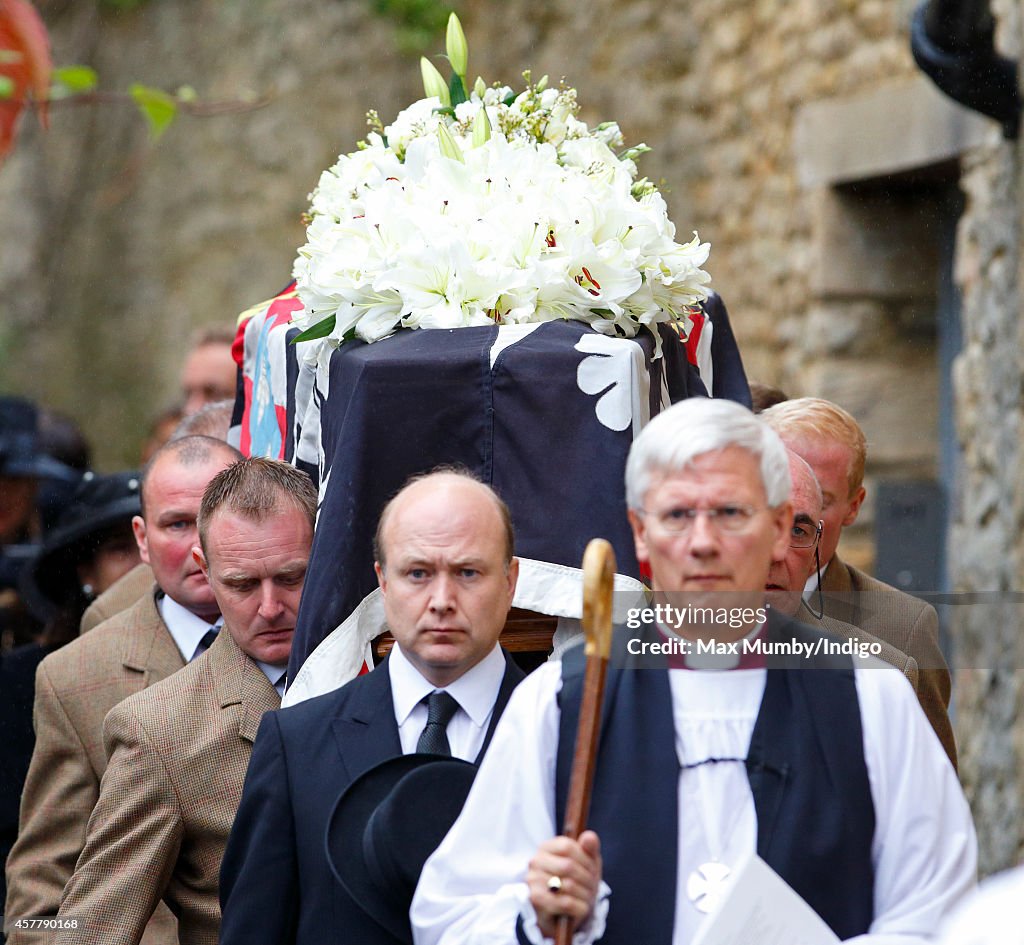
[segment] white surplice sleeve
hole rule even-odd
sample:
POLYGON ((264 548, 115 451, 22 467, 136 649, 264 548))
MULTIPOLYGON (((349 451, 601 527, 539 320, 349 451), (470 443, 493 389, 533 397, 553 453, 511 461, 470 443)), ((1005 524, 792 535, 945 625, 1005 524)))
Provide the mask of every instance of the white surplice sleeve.
POLYGON ((847 940, 858 945, 915 945, 932 942, 942 919, 976 883, 977 844, 971 814, 955 772, 904 677, 883 669, 857 668, 856 681, 861 710, 864 750, 877 823, 872 851, 875 870, 874 916, 869 933, 847 940))
MULTIPOLYGON (((561 685, 561 664, 553 661, 536 670, 516 688, 498 725, 460 817, 423 869, 410 912, 416 945, 515 945, 517 916, 524 915, 526 931, 536 927, 525 881, 526 867, 540 845, 559 833, 554 824, 554 785, 559 719, 556 697, 561 685)), ((603 932, 603 920, 589 930, 593 937, 603 932)), ((598 909, 607 908, 605 897, 598 909)))

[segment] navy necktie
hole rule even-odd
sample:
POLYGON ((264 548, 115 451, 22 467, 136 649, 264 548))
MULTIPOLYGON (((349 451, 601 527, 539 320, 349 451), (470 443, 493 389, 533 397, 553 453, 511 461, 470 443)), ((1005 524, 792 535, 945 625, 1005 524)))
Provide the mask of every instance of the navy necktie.
POLYGON ((446 691, 434 691, 425 698, 428 711, 428 719, 418 741, 416 749, 417 753, 451 756, 451 751, 446 732, 447 725, 459 707, 458 702, 446 691))
POLYGON ((193 661, 207 651, 216 639, 221 627, 220 625, 215 625, 208 629, 199 642, 192 657, 193 661))

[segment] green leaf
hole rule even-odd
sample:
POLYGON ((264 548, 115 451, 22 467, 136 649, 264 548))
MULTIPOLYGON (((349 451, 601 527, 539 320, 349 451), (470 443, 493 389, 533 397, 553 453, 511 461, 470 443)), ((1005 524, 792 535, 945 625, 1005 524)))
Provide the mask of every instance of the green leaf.
POLYGON ((6 76, 0 76, 0 100, 11 98, 15 91, 15 84, 13 80, 6 76))
POLYGON ((52 75, 52 81, 63 87, 68 93, 75 94, 85 93, 94 90, 98 84, 97 72, 88 66, 76 65, 54 68, 52 75))
POLYGON ((147 123, 152 141, 158 140, 175 118, 178 110, 178 104, 174 97, 161 90, 135 83, 128 89, 131 95, 147 123))
POLYGON ((332 314, 307 328, 291 340, 291 344, 319 339, 328 336, 334 329, 336 322, 336 315, 332 314))
POLYGON ((453 107, 469 100, 462 78, 456 74, 453 74, 449 86, 450 102, 453 107))

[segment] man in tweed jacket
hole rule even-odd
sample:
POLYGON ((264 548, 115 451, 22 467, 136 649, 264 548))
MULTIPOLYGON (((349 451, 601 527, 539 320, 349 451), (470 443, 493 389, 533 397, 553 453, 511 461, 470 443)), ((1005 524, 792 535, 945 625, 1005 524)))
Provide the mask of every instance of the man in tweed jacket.
MULTIPOLYGON (((132 521, 143 559, 151 565, 157 581, 133 606, 45 658, 37 670, 34 715, 36 742, 21 801, 19 835, 7 862, 8 893, 5 912, 9 945, 34 945, 52 940, 52 932, 12 928, 12 920, 21 917, 54 917, 83 846, 88 819, 96 802, 107 759, 102 747, 102 724, 107 713, 122 700, 178 671, 195 654, 199 639, 218 618, 217 600, 190 555, 197 536, 196 520, 203 491, 214 475, 241 455, 227 444, 201 436, 167 445, 152 458, 142 477, 142 516, 132 521), (190 646, 187 638, 191 620, 198 629, 190 646), (176 626, 180 642, 164 620, 165 612, 176 626)), ((147 945, 172 945, 176 940, 174 917, 161 908, 145 938, 147 945)))
POLYGON ((59 918, 77 921, 77 927, 60 930, 54 940, 60 945, 136 945, 161 898, 178 917, 180 945, 216 945, 219 930, 218 877, 222 855, 237 808, 256 730, 263 713, 278 706, 311 544, 317 494, 308 477, 285 463, 252 457, 236 463, 215 477, 205 492, 199 515, 200 548, 194 550, 220 603, 225 628, 208 652, 177 674, 121 703, 104 722, 104 742, 109 758, 98 801, 89 822, 85 847, 63 897, 59 918))
POLYGON ((918 698, 947 755, 956 767, 956 745, 948 713, 952 680, 938 640, 938 616, 933 606, 873 578, 842 561, 836 553, 842 528, 854 524, 866 494, 863 482, 867 446, 864 434, 856 420, 839 406, 820 398, 802 398, 783 402, 764 411, 761 416, 781 437, 786 446, 802 457, 814 471, 824 493, 823 528, 819 548, 822 573, 821 588, 824 614, 873 634, 915 659, 919 671, 918 698))

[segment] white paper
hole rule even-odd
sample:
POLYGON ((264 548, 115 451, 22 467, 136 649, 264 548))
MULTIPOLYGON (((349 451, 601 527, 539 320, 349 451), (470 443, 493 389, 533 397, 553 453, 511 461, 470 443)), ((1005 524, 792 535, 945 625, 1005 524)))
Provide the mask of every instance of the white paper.
POLYGON ((837 945, 840 941, 828 926, 810 907, 771 867, 755 854, 733 874, 718 911, 709 916, 692 945, 837 945))

